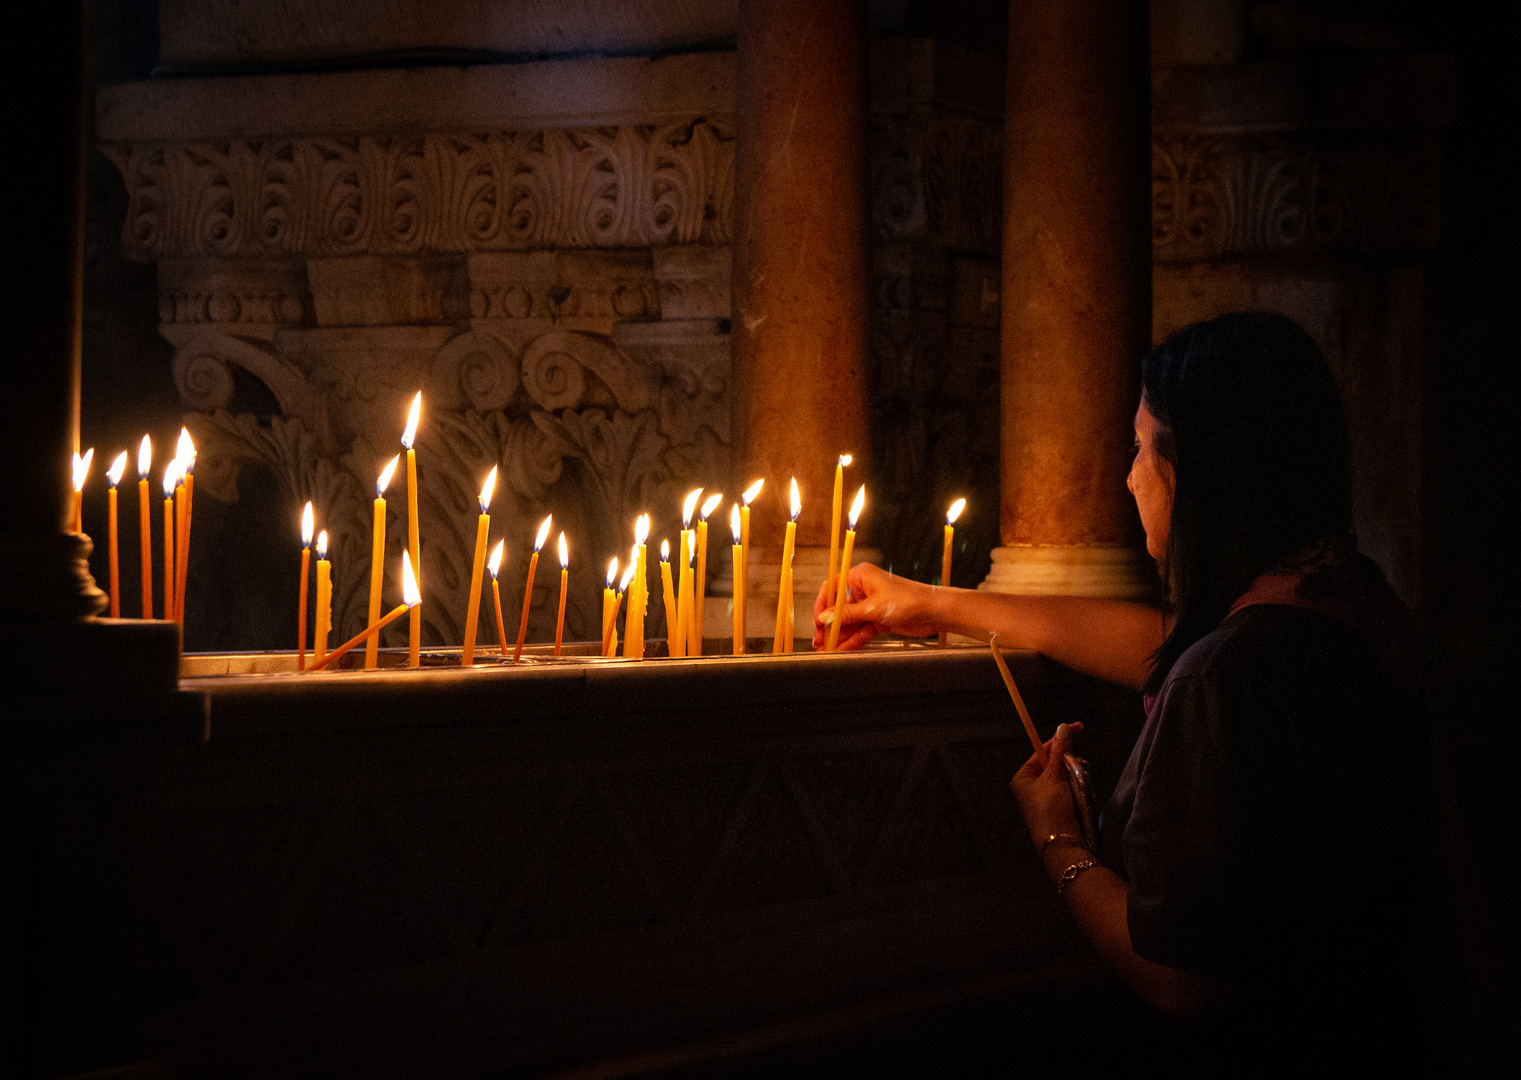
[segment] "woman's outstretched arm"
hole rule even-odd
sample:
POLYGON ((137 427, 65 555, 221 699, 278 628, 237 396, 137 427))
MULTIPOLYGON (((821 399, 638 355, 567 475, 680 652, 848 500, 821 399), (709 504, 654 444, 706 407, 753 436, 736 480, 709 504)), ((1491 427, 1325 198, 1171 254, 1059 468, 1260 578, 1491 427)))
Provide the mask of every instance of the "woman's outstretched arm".
MULTIPOLYGON (((973 590, 935 587, 891 575, 875 566, 862 563, 852 568, 848 576, 851 598, 844 608, 839 647, 857 649, 882 632, 916 637, 947 631, 985 640, 996 634, 1002 646, 1033 649, 1073 669, 1137 689, 1149 672, 1151 656, 1163 640, 1163 618, 1156 609, 1140 604, 1078 597, 1018 596, 973 590)), ((815 603, 815 647, 822 647, 833 610, 826 611, 824 589, 815 603)))

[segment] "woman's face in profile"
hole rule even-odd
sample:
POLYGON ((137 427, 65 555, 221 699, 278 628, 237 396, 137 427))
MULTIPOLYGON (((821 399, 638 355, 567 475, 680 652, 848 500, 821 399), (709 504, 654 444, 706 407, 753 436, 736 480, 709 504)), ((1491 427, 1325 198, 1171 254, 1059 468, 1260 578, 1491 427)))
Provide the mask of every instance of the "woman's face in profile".
POLYGON ((1155 439, 1159 425, 1142 400, 1134 421, 1136 438, 1133 463, 1126 483, 1135 498, 1147 542, 1147 551, 1154 559, 1161 560, 1165 551, 1169 533, 1173 490, 1173 472, 1171 464, 1157 453, 1155 439))

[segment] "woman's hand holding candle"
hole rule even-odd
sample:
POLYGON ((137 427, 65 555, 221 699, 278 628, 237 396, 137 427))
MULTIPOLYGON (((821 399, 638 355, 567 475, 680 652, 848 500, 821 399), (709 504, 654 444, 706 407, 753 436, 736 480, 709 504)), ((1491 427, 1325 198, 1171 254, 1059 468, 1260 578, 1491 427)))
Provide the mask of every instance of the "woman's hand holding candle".
POLYGON ((308 594, 311 548, 314 530, 314 519, 313 502, 307 501, 304 506, 301 519, 302 552, 299 585, 298 626, 298 671, 305 669, 307 632, 308 594))
POLYGON ((496 625, 498 633, 499 655, 505 656, 506 652, 505 628, 500 598, 498 576, 505 549, 505 540, 500 540, 489 556, 487 564, 490 573, 496 625))
MULTIPOLYGON (((374 504, 372 538, 372 555, 368 618, 369 624, 375 624, 380 617, 381 593, 383 582, 383 566, 386 536, 386 502, 384 494, 401 460, 397 455, 384 467, 377 480, 377 494, 374 504)), ((371 635, 366 642, 365 669, 374 669, 378 661, 378 635, 371 635)), ((479 558, 478 554, 476 586, 479 586, 479 558)))
MULTIPOLYGON (((909 637, 924 637, 937 632, 939 625, 934 616, 935 591, 931 585, 892 575, 868 562, 851 567, 843 580, 851 598, 844 604, 838 650, 860 649, 881 633, 894 633, 909 637)), ((815 602, 815 649, 823 649, 835 615, 835 603, 829 598, 827 581, 820 589, 815 602)))
POLYGON ((150 495, 148 477, 152 461, 152 449, 150 436, 145 435, 140 444, 137 463, 139 479, 140 523, 140 553, 142 588, 141 618, 153 619, 152 541, 151 536, 150 495))
POLYGON ((109 554, 110 612, 112 618, 120 618, 120 594, 118 536, 118 485, 125 471, 127 463, 127 453, 123 450, 114 461, 107 473, 109 505, 108 513, 109 554))
POLYGON ((547 540, 552 524, 552 515, 548 515, 543 521, 537 533, 529 565, 525 587, 520 623, 514 654, 514 663, 519 662, 525 639, 531 604, 533 587, 539 555, 544 544, 547 540))

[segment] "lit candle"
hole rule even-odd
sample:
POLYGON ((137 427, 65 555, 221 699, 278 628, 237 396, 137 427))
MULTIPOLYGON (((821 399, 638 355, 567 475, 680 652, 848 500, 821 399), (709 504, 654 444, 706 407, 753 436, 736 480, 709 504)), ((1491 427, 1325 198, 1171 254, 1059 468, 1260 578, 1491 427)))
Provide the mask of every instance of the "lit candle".
POLYGON ((494 465, 484 481, 479 497, 480 513, 473 559, 471 583, 467 603, 467 615, 463 630, 463 636, 461 666, 469 666, 473 663, 474 649, 478 628, 479 608, 490 519, 488 511, 498 474, 498 467, 494 465))
POLYGON ((722 493, 716 493, 705 500, 701 508, 697 532, 696 603, 692 644, 688 652, 692 655, 701 655, 705 631, 705 595, 707 570, 706 566, 707 558, 708 518, 722 500, 722 493))
POLYGON ((93 458, 93 447, 82 456, 75 452, 72 461, 72 478, 74 497, 71 531, 82 534, 82 493, 93 458))
POLYGON ((763 489, 764 478, 754 482, 742 495, 740 548, 742 565, 736 568, 736 598, 739 609, 740 625, 747 630, 748 560, 750 525, 750 505, 763 489))
POLYGON ((668 540, 662 539, 660 551, 660 568, 665 606, 664 611, 667 629, 668 653, 669 657, 680 657, 685 655, 684 643, 679 622, 679 610, 673 587, 669 560, 670 556, 670 546, 668 540))
MULTIPOLYGON (((409 412, 406 427, 401 439, 402 444, 406 450, 407 466, 408 515, 408 546, 420 590, 420 553, 417 470, 414 443, 420 415, 422 394, 419 390, 414 399, 409 412)), ((420 651, 421 607, 420 603, 411 607, 409 613, 409 667, 417 669, 420 665, 420 651)))
MULTIPOLYGON (((372 557, 368 615, 368 622, 373 625, 380 619, 381 592, 383 581, 383 566, 385 549, 386 503, 384 494, 399 464, 399 454, 384 467, 377 480, 377 495, 374 502, 372 538, 372 557)), ((378 659, 378 631, 366 638, 365 669, 375 669, 378 659)), ((478 557, 476 586, 479 586, 479 561, 478 557)))
POLYGON ((730 522, 733 542, 732 551, 735 584, 732 611, 733 655, 742 655, 745 651, 745 645, 742 598, 740 581, 743 570, 742 527, 740 506, 736 503, 731 506, 730 522))
POLYGON ((646 545, 650 524, 648 514, 643 514, 637 519, 635 527, 635 543, 632 559, 634 574, 628 595, 628 612, 624 656, 642 660, 645 646, 644 624, 647 611, 648 589, 647 554, 646 545))
POLYGON ((340 646, 321 660, 313 665, 311 671, 322 670, 337 659, 362 643, 373 641, 380 630, 418 603, 420 599, 408 552, 403 551, 403 583, 404 603, 389 612, 383 617, 373 620, 367 628, 354 638, 340 646))
POLYGON ((552 522, 552 513, 543 520, 536 535, 527 575, 521 613, 519 629, 514 654, 514 663, 519 663, 525 640, 537 564, 541 550, 548 537, 552 522))
POLYGON ((118 539, 118 485, 125 471, 127 463, 127 451, 122 451, 114 461, 107 473, 108 485, 109 576, 110 588, 110 614, 112 618, 120 618, 120 593, 118 539))
POLYGON ((315 627, 313 647, 313 663, 321 662, 327 651, 327 641, 331 625, 331 564, 327 558, 328 534, 324 529, 316 538, 317 559, 315 627))
POLYGON ((601 644, 601 655, 605 656, 609 655, 609 628, 615 616, 616 593, 615 589, 619 564, 619 559, 615 556, 610 559, 604 590, 600 640, 601 644))
MULTIPOLYGON (((942 587, 950 588, 954 526, 965 507, 967 501, 963 498, 958 498, 949 507, 947 515, 947 523, 944 528, 944 540, 941 577, 942 587)), ((946 631, 941 631, 938 636, 938 647, 943 648, 947 646, 948 635, 946 631)))
POLYGON ((554 655, 558 657, 561 653, 568 584, 568 549, 565 534, 561 532, 558 538, 558 551, 562 572, 560 586, 559 604, 555 636, 554 655))
POLYGON ((833 616, 826 642, 826 651, 831 652, 837 649, 843 615, 843 608, 849 594, 848 581, 848 574, 855 536, 855 527, 864 505, 865 489, 864 484, 857 492, 851 507, 839 570, 839 577, 833 616))
POLYGON ((175 620, 174 603, 175 565, 174 495, 177 486, 180 462, 175 458, 165 465, 162 484, 164 495, 163 513, 164 521, 163 559, 164 567, 163 585, 164 597, 164 618, 171 621, 175 620))
POLYGON ((790 622, 792 615, 792 562, 795 546, 796 524, 801 507, 799 490, 794 476, 790 484, 790 518, 786 526, 779 582, 779 587, 773 646, 773 655, 791 651, 792 628, 790 622))
POLYGON ((304 506, 301 519, 301 537, 303 543, 299 584, 298 629, 298 671, 305 670, 307 631, 309 570, 314 528, 314 515, 312 501, 307 501, 304 506))
POLYGON ((180 564, 184 558, 183 539, 183 530, 186 507, 185 480, 187 463, 178 453, 175 459, 176 479, 173 497, 174 517, 173 537, 172 541, 174 553, 174 572, 169 583, 170 619, 182 623, 180 603, 181 599, 178 587, 180 564))
POLYGON ((838 458, 833 490, 831 518, 831 543, 827 568, 828 586, 826 593, 826 605, 834 602, 836 583, 836 563, 839 553, 839 544, 840 522, 842 511, 843 469, 851 464, 853 455, 845 454, 838 458))
POLYGON ((183 625, 185 612, 185 595, 187 583, 193 506, 194 470, 197 452, 188 430, 182 427, 177 446, 176 455, 182 463, 183 475, 183 512, 179 523, 180 535, 176 562, 177 582, 175 590, 176 619, 183 625))
POLYGON ((618 585, 613 609, 612 618, 605 638, 604 655, 611 657, 616 655, 618 641, 617 618, 635 569, 635 564, 631 561, 625 569, 618 585))
POLYGON ((997 635, 993 634, 989 642, 991 651, 1000 673, 1034 749, 1035 755, 1044 769, 1048 759, 1048 753, 1037 732, 1023 700, 997 644, 997 635))
POLYGON ((505 636, 505 629, 499 592, 498 575, 505 548, 505 540, 500 540, 489 556, 487 564, 491 577, 494 606, 495 619, 498 632, 499 650, 499 655, 505 656, 506 643, 505 636))
POLYGON ((148 475, 151 468, 152 450, 150 437, 146 434, 141 441, 137 461, 139 477, 140 525, 140 553, 142 588, 142 618, 149 619, 153 618, 151 541, 150 498, 148 475))
POLYGON ((677 628, 681 638, 681 655, 694 655, 701 650, 695 647, 692 638, 695 595, 692 579, 693 568, 687 552, 695 550, 695 533, 692 529, 692 519, 703 490, 698 488, 688 494, 683 504, 682 528, 678 544, 678 556, 680 563, 677 593, 677 628))

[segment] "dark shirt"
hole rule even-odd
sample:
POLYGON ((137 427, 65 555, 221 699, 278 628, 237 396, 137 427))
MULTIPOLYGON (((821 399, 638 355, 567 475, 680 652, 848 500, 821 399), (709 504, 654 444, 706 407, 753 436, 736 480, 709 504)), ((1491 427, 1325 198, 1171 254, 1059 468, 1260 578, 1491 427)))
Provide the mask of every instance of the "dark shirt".
POLYGON ((1265 604, 1243 608, 1185 652, 1166 679, 1101 821, 1102 859, 1128 879, 1128 924, 1135 952, 1158 963, 1229 980, 1239 988, 1230 1015, 1216 1026, 1245 1055, 1295 1054, 1330 1044, 1360 1055, 1373 1046, 1381 1057, 1396 1046, 1409 996, 1422 732, 1409 657, 1408 618, 1380 579, 1374 591, 1308 606, 1265 604))

